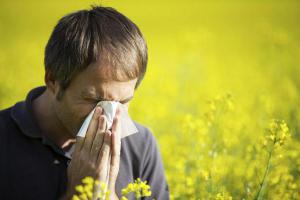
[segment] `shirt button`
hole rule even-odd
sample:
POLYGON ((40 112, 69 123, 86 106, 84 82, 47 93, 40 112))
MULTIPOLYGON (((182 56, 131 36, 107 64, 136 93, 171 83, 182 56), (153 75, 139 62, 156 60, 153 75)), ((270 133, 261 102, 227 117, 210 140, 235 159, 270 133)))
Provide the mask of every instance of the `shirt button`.
POLYGON ((53 163, 56 164, 60 164, 60 161, 56 159, 55 159, 53 163))

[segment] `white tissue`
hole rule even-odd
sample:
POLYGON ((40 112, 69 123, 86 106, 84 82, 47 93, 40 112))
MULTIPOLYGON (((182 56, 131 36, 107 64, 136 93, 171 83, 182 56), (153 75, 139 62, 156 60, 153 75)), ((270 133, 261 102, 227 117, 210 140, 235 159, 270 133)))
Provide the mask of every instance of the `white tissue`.
POLYGON ((111 129, 113 122, 114 117, 118 106, 120 108, 121 116, 120 114, 121 121, 120 119, 121 127, 121 138, 125 137, 132 134, 137 133, 138 131, 136 127, 130 118, 128 114, 127 109, 123 105, 116 101, 99 101, 96 106, 89 114, 84 121, 80 129, 77 134, 77 136, 81 137, 85 137, 88 127, 97 106, 101 106, 102 107, 104 111, 104 115, 106 116, 107 128, 107 129, 111 129))
POLYGON ((101 106, 103 108, 105 116, 106 116, 107 120, 107 129, 111 129, 113 122, 114 117, 116 113, 117 108, 119 104, 119 102, 111 101, 102 101, 97 104, 97 105, 101 106))

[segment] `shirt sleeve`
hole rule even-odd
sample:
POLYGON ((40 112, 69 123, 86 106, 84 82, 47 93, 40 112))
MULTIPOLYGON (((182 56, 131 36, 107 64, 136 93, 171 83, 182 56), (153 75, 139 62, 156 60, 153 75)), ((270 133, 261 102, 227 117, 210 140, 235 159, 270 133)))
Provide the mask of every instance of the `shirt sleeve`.
POLYGON ((150 185, 152 194, 150 197, 142 198, 144 199, 169 200, 169 188, 164 171, 164 168, 157 142, 152 133, 147 129, 148 134, 147 135, 147 140, 145 148, 145 154, 143 162, 142 174, 141 176, 143 181, 147 180, 147 183, 150 185))

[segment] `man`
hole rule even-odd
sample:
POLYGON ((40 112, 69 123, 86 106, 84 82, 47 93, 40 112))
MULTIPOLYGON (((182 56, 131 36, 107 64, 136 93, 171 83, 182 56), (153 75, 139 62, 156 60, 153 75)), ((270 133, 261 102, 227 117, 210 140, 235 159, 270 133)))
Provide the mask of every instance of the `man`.
MULTIPOLYGON (((1 199, 50 199, 71 199, 76 192, 73 187, 81 183, 82 178, 89 176, 102 181, 109 176, 108 187, 111 199, 121 199, 121 189, 139 177, 143 181, 147 181, 151 188, 152 194, 148 199, 169 199, 169 193, 162 162, 158 147, 154 136, 146 127, 134 122, 138 132, 121 139, 120 108, 118 108, 111 130, 106 129, 106 118, 100 106, 96 108, 86 134, 85 138, 75 137, 86 117, 100 100, 116 101, 127 107, 145 74, 147 62, 147 48, 146 43, 138 27, 126 17, 112 8, 96 6, 88 10, 81 10, 65 16, 60 20, 54 29, 46 46, 45 55, 45 86, 34 88, 28 94, 25 101, 19 102, 9 108, 0 111, 0 175, 1 179, 0 190, 1 199), (76 147, 70 158, 70 149, 76 147), (111 159, 109 163, 109 154, 111 159)), ((133 200, 133 194, 128 198, 133 200)))

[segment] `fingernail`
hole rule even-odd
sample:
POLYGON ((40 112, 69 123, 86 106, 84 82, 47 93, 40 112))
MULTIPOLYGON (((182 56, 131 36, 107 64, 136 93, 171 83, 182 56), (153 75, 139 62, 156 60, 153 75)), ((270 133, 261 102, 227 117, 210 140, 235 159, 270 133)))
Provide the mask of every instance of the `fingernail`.
POLYGON ((101 132, 105 132, 105 123, 103 126, 103 124, 105 120, 104 116, 102 115, 100 115, 99 123, 99 127, 101 131, 101 132))
POLYGON ((99 110, 101 114, 103 110, 101 106, 97 106, 97 107, 99 110))
POLYGON ((101 108, 97 106, 95 110, 96 114, 100 114, 101 109, 99 109, 101 108))
POLYGON ((111 134, 112 134, 110 130, 107 130, 108 135, 111 136, 111 134))
POLYGON ((103 122, 103 117, 101 115, 99 118, 99 123, 102 124, 103 122))

